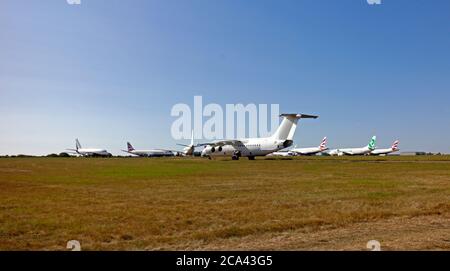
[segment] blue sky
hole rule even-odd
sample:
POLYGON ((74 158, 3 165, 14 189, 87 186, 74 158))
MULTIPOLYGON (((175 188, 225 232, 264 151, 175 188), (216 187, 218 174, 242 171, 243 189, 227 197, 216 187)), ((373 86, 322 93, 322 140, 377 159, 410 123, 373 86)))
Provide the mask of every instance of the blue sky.
POLYGON ((328 136, 330 147, 353 147, 367 144, 372 135, 377 134, 379 147, 388 147, 398 137, 402 150, 419 150, 450 153, 450 106, 450 0, 383 0, 381 5, 368 5, 365 0, 316 0, 294 1, 204 0, 154 1, 82 0, 82 5, 68 5, 65 0, 1 0, 0 5, 0 154, 37 154, 58 153, 74 145, 76 136, 84 146, 104 147, 117 155, 128 140, 141 148, 161 147, 175 148, 176 141, 171 138, 170 127, 175 119, 169 115, 172 105, 179 103, 193 104, 193 95, 202 95, 205 103, 217 103, 224 106, 228 103, 279 103, 281 111, 319 114, 319 120, 305 120, 295 134, 298 146, 317 146, 324 135, 328 136))

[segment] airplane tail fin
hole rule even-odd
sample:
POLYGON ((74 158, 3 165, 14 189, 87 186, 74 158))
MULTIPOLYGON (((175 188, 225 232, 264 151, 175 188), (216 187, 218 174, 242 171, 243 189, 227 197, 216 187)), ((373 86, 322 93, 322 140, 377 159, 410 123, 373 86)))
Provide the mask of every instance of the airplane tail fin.
POLYGON ((399 140, 396 140, 393 144, 391 148, 393 148, 391 149, 395 151, 399 150, 398 144, 399 146, 399 140))
POLYGON ((319 144, 319 149, 322 150, 326 150, 327 148, 327 137, 324 137, 320 145, 319 144))
POLYGON ((375 150, 376 146, 376 136, 373 136, 368 145, 369 150, 375 150))
POLYGON ((131 144, 129 143, 131 142, 127 142, 127 148, 129 152, 134 151, 135 150, 131 144))
POLYGON ((193 147, 195 147, 203 146, 202 144, 198 144, 195 146, 194 143, 194 131, 192 130, 191 136, 191 140, 190 145, 182 144, 178 144, 177 142, 176 146, 177 145, 190 148, 193 147))
POLYGON ((82 148, 82 147, 78 139, 74 140, 76 141, 76 150, 79 151, 77 150, 82 148))
POLYGON ((307 115, 303 114, 282 114, 279 116, 284 118, 283 119, 280 125, 276 131, 272 136, 272 138, 280 140, 293 140, 297 125, 299 119, 304 118, 318 118, 318 116, 307 115))

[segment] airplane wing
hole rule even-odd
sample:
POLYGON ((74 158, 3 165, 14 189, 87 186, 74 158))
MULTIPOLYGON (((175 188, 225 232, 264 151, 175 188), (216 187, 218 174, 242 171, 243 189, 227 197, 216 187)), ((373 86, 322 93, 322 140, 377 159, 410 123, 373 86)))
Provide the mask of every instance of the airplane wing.
POLYGON ((297 114, 293 113, 295 114, 281 114, 280 117, 285 117, 302 118, 311 118, 316 119, 319 117, 314 115, 301 114, 297 114))
POLYGON ((344 151, 340 151, 343 153, 347 155, 353 155, 353 153, 352 152, 344 151))
POLYGON ((234 145, 245 144, 240 140, 217 140, 219 141, 214 141, 209 143, 205 143, 199 144, 197 145, 204 146, 210 146, 215 147, 229 145, 236 146, 234 145))

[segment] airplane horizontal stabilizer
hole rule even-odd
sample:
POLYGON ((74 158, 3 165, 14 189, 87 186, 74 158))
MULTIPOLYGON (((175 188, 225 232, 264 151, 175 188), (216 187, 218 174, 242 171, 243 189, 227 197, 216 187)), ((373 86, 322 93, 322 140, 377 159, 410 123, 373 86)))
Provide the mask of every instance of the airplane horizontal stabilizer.
POLYGON ((290 114, 281 114, 280 117, 286 117, 299 118, 297 119, 304 118, 313 118, 315 119, 319 117, 315 115, 302 114, 298 114, 292 113, 290 114))

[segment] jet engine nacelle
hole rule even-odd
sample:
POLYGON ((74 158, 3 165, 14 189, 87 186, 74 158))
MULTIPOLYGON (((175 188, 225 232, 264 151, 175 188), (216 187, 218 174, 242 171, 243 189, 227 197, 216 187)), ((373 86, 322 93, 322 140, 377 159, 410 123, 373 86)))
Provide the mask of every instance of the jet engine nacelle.
POLYGON ((223 150, 222 146, 218 146, 220 147, 210 147, 209 150, 211 153, 215 153, 216 151, 221 152, 223 150))

